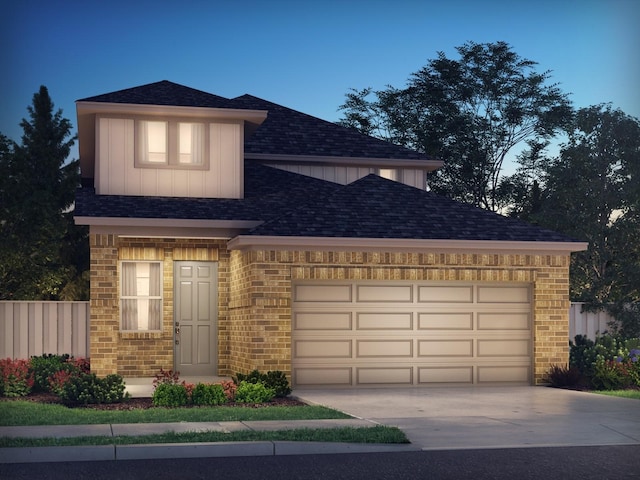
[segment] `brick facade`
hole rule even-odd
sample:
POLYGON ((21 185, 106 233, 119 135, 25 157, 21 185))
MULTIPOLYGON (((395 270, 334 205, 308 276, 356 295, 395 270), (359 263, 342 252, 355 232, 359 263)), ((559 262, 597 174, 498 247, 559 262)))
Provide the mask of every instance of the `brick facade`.
POLYGON ((173 260, 219 261, 218 339, 219 359, 219 375, 229 375, 254 369, 291 371, 291 282, 302 280, 324 280, 331 279, 366 280, 498 282, 526 282, 533 286, 533 357, 534 384, 540 384, 547 369, 554 364, 566 364, 568 360, 569 255, 456 254, 422 253, 292 251, 227 251, 224 240, 136 239, 91 234, 91 365, 96 374, 120 373, 125 376, 153 376, 160 368, 173 369, 173 260), (161 333, 127 333, 119 331, 118 280, 118 261, 123 259, 140 260, 160 260, 164 262, 164 281, 163 328, 161 333))

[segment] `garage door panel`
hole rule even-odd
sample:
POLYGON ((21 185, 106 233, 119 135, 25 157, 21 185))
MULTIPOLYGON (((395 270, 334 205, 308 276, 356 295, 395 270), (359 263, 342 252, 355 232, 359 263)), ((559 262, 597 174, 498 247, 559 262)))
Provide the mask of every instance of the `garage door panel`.
POLYGON ((302 331, 309 330, 321 331, 344 330, 352 330, 352 312, 299 312, 294 315, 293 329, 302 331))
POLYGON ((353 385, 352 372, 352 367, 321 367, 323 368, 313 367, 309 368, 305 367, 301 367, 294 370, 294 383, 298 386, 349 386, 353 385))
POLYGON ((526 312, 517 313, 497 312, 482 312, 478 314, 478 330, 530 330, 530 313, 526 312))
POLYGON ((294 302, 329 302, 333 303, 340 302, 352 302, 352 287, 348 284, 341 285, 329 284, 320 284, 316 285, 296 285, 294 288, 294 302))
POLYGON ((387 284, 383 285, 361 285, 357 286, 357 302, 392 302, 397 303, 402 302, 404 303, 413 301, 413 287, 410 285, 392 285, 387 284))
POLYGON ((425 303, 473 303, 473 286, 449 286, 435 285, 433 286, 418 286, 418 302, 425 303))
POLYGON ((356 340, 356 346, 357 358, 372 357, 413 357, 413 342, 410 338, 406 340, 356 340))
POLYGON ((412 330, 413 326, 412 315, 411 313, 367 313, 361 312, 357 314, 356 329, 365 331, 370 330, 412 330))
POLYGON ((478 303, 519 303, 526 304, 530 303, 530 288, 527 286, 478 286, 478 303))
POLYGON ((473 357, 473 339, 461 340, 418 340, 418 357, 473 357))
POLYGON ((530 356, 530 341, 526 339, 495 339, 491 340, 487 339, 480 339, 477 341, 478 357, 511 357, 515 356, 528 357, 530 356))
POLYGON ((426 313, 418 313, 418 330, 473 330, 473 313, 469 312, 463 313, 444 313, 440 312, 426 313))
POLYGON ((435 367, 418 367, 418 383, 423 385, 434 384, 473 384, 473 368, 470 364, 469 366, 443 367, 433 366, 435 367))
POLYGON ((346 340, 298 340, 294 342, 294 354, 295 358, 352 358, 352 341, 348 339, 346 340))
POLYGON ((478 366, 478 376, 477 383, 480 384, 507 383, 517 383, 530 384, 530 367, 525 365, 517 366, 493 365, 488 365, 486 366, 478 366))
POLYGON ((356 369, 356 375, 357 385, 379 385, 383 384, 387 385, 391 384, 400 385, 405 385, 409 386, 413 384, 413 367, 365 367, 356 369))

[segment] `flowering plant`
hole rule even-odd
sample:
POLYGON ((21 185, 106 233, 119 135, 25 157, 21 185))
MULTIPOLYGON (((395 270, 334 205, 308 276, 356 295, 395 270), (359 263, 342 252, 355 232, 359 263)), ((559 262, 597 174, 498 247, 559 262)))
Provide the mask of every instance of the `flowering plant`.
POLYGON ((0 394, 9 397, 14 397, 25 396, 29 394, 34 384, 34 380, 29 368, 29 362, 25 360, 7 358, 0 360, 0 394))

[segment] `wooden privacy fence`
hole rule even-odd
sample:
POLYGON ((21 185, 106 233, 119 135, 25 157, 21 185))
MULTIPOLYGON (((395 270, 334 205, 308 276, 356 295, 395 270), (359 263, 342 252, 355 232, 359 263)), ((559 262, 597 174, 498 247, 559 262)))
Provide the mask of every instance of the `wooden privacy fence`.
POLYGON ((611 331, 610 322, 615 322, 615 319, 605 311, 591 312, 582 311, 584 303, 575 302, 571 304, 569 315, 569 336, 570 340, 574 339, 576 335, 583 335, 593 340, 600 334, 611 331))
POLYGON ((18 302, 2 301, 0 305, 0 358, 28 359, 32 356, 39 356, 45 354, 69 354, 75 357, 89 357, 89 302, 68 302, 22 301, 18 302))
MULTIPOLYGON (((15 302, 1 301, 0 306, 0 358, 20 358, 24 359, 45 354, 68 354, 78 357, 89 357, 89 302, 53 302, 31 301, 15 302)), ((582 312, 583 303, 571 303, 569 315, 569 339, 573 340, 578 333, 594 340, 597 334, 610 330, 608 322, 614 319, 605 312, 582 312)))

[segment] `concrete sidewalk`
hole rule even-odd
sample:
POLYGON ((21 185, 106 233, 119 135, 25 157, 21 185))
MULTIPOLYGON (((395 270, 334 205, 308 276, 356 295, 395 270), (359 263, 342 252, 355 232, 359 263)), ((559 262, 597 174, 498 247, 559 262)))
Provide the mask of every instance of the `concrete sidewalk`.
MULTIPOLYGON (((190 444, 175 443, 171 444, 119 445, 96 446, 0 448, 0 463, 59 462, 64 461, 123 460, 165 458, 179 458, 288 455, 334 453, 352 453, 414 451, 420 448, 410 445, 304 442, 260 441, 258 442, 217 442, 190 444)), ((170 432, 196 432, 200 433, 212 431, 227 433, 242 431, 265 431, 288 430, 303 428, 373 427, 377 424, 366 419, 348 419, 309 420, 295 421, 189 422, 150 424, 118 424, 0 427, 0 437, 17 438, 62 438, 92 436, 114 437, 159 434, 170 432)))

